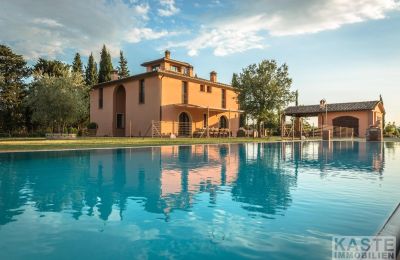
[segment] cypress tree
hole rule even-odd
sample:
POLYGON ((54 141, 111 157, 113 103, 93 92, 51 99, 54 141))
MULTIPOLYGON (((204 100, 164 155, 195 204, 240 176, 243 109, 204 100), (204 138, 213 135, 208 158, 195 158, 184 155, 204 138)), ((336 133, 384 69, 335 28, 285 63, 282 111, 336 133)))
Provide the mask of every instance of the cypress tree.
POLYGON ((127 64, 127 59, 124 57, 123 52, 124 51, 120 51, 120 57, 118 71, 119 78, 124 78, 129 76, 129 72, 127 64))
POLYGON ((83 68, 83 64, 81 60, 81 57, 79 53, 76 53, 74 59, 73 63, 72 64, 72 71, 78 73, 80 73, 83 77, 84 73, 83 68))
POLYGON ((104 44, 101 52, 99 72, 98 79, 98 83, 106 82, 111 80, 111 73, 113 69, 110 52, 108 52, 105 45, 104 44))
MULTIPOLYGON (((385 128, 385 124, 386 124, 385 120, 386 112, 383 113, 382 122, 382 126, 384 130, 385 128)), ((381 94, 380 93, 379 98, 381 103, 383 104, 383 99, 381 94)))
POLYGON ((92 52, 89 57, 87 67, 86 65, 85 79, 86 85, 91 86, 97 84, 98 80, 97 69, 97 65, 95 61, 94 60, 92 52))

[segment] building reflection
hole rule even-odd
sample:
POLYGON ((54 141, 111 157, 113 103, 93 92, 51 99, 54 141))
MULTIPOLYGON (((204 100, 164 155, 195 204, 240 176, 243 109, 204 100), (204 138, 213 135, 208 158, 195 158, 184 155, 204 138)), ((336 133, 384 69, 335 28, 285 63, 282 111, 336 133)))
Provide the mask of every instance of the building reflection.
POLYGON ((389 145, 379 142, 365 142, 342 141, 338 142, 286 142, 281 143, 284 160, 293 160, 297 162, 301 161, 303 165, 320 169, 323 174, 327 169, 345 170, 356 170, 370 172, 374 172, 379 174, 383 174, 385 159, 385 145, 389 145))
POLYGON ((16 220, 16 215, 23 214, 26 206, 32 206, 39 212, 65 212, 77 220, 84 215, 108 220, 113 211, 118 210, 120 219, 124 219, 124 214, 131 203, 139 203, 145 211, 162 215, 167 222, 174 210, 188 211, 199 202, 196 196, 207 193, 208 199, 207 203, 211 206, 221 203, 219 199, 220 194, 229 194, 231 199, 251 214, 260 214, 264 217, 272 217, 277 214, 283 214, 292 202, 291 191, 297 184, 297 179, 303 167, 312 167, 320 170, 321 174, 328 169, 348 169, 382 173, 384 168, 384 144, 378 143, 346 142, 335 143, 307 142, 290 143, 213 145, 171 146, 144 148, 59 152, 6 154, 0 155, 0 226, 16 220))

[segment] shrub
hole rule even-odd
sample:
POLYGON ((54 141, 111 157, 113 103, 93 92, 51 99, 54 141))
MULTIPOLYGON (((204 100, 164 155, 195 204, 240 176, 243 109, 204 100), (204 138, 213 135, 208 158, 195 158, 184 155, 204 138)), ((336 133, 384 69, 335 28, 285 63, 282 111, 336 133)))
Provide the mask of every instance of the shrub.
POLYGON ((98 128, 98 126, 96 122, 92 122, 88 124, 87 128, 90 129, 94 130, 98 128))
POLYGON ((244 128, 239 128, 237 132, 237 137, 245 137, 246 136, 246 132, 244 128))
POLYGON ((68 133, 71 134, 77 134, 78 132, 77 128, 71 127, 68 129, 68 133))

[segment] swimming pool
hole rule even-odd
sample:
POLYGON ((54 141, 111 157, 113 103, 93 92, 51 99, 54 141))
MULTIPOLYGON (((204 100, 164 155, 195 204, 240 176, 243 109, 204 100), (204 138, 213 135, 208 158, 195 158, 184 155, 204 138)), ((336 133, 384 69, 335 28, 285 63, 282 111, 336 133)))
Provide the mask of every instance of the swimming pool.
POLYGON ((172 146, 137 148, 0 154, 0 259, 66 259, 77 258, 108 259, 159 258, 194 259, 213 258, 331 259, 331 236, 336 235, 374 235, 379 229, 400 200, 400 143, 330 142, 282 143, 172 146))

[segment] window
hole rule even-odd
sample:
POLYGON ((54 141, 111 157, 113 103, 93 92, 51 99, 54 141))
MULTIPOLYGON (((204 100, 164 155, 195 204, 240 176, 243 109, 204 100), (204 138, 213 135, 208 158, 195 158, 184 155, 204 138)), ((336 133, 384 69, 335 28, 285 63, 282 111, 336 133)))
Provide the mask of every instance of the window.
POLYGON ((98 108, 101 109, 103 108, 103 88, 99 88, 99 95, 98 104, 98 108))
POLYGON ((119 129, 123 129, 125 126, 124 118, 124 114, 122 113, 117 113, 116 122, 116 128, 119 129))
POLYGON ((158 65, 156 65, 152 66, 152 71, 159 71, 160 67, 159 63, 158 65))
POLYGON ((226 90, 224 89, 222 89, 222 98, 221 96, 222 100, 222 105, 221 103, 222 108, 226 108, 226 90))
POLYGON ((203 116, 203 128, 206 128, 207 126, 207 114, 204 113, 203 116))
POLYGON ((212 92, 212 87, 211 86, 207 86, 207 92, 210 93, 212 92))
POLYGON ((182 85, 182 103, 184 104, 188 104, 188 86, 187 82, 184 82, 183 80, 182 85))
POLYGON ((145 102, 145 89, 144 80, 140 80, 139 89, 139 104, 144 104, 145 102))
POLYGON ((185 75, 189 75, 189 69, 186 67, 184 67, 183 70, 183 72, 185 75))
POLYGON ((200 85, 200 90, 201 92, 205 92, 205 86, 204 85, 200 85))
POLYGON ((179 72, 179 68, 176 66, 171 65, 170 68, 170 70, 175 72, 179 72))
POLYGON ((228 124, 227 120, 228 121, 226 117, 225 116, 221 116, 219 122, 219 128, 225 129, 228 128, 228 124))

